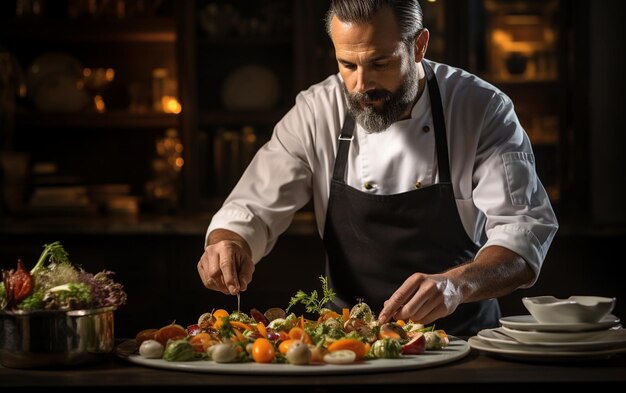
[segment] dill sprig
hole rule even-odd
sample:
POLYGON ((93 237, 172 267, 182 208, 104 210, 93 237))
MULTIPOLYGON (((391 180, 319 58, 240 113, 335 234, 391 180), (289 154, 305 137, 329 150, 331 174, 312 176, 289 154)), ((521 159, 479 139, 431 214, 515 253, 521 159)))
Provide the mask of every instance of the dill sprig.
POLYGON ((322 286, 322 296, 320 299, 317 290, 314 290, 309 294, 301 290, 298 290, 295 296, 291 297, 290 302, 286 310, 289 314, 289 309, 299 303, 303 304, 305 306, 306 312, 322 314, 325 305, 333 300, 336 294, 328 285, 328 278, 324 276, 319 276, 322 286))

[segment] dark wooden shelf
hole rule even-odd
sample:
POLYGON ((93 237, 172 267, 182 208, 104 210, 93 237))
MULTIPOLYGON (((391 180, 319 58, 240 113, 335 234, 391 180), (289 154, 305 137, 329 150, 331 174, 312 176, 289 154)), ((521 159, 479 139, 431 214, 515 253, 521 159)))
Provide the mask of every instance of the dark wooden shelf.
MULTIPOLYGON (((8 217, 0 217, 0 235, 67 235, 76 234, 88 236, 92 235, 175 235, 204 236, 215 210, 201 212, 172 215, 151 215, 141 214, 137 216, 118 217, 112 216, 88 216, 30 215, 23 213, 8 217)), ((286 233, 290 235, 308 236, 317 234, 315 218, 312 212, 301 211, 296 213, 290 226, 286 233)))
POLYGON ((171 18, 149 18, 114 20, 81 19, 77 20, 45 19, 24 18, 20 19, 0 20, 0 36, 7 38, 12 41, 21 42, 79 42, 89 43, 116 42, 131 42, 144 43, 148 42, 165 43, 174 43, 176 39, 175 21, 171 18))
POLYGON ((255 112, 230 112, 225 110, 219 111, 202 112, 199 116, 199 122, 202 127, 222 126, 233 126, 249 124, 253 124, 272 125, 277 122, 287 113, 288 109, 287 108, 255 112))
POLYGON ((66 114, 30 112, 18 112, 16 119, 17 128, 69 128, 74 129, 79 128, 124 129, 166 128, 179 126, 179 115, 153 112, 145 113, 133 113, 122 111, 113 111, 102 113, 78 113, 66 114))
POLYGON ((198 43, 202 46, 218 47, 222 48, 232 47, 237 50, 242 47, 257 46, 280 46, 278 47, 286 46, 290 46, 293 44, 293 40, 289 36, 281 37, 270 36, 266 37, 260 36, 262 37, 236 37, 214 38, 204 37, 199 39, 198 43))
POLYGON ((531 86, 544 87, 552 85, 556 86, 559 82, 559 80, 555 78, 528 78, 522 77, 508 78, 504 78, 492 77, 488 75, 482 75, 484 79, 497 86, 531 86))

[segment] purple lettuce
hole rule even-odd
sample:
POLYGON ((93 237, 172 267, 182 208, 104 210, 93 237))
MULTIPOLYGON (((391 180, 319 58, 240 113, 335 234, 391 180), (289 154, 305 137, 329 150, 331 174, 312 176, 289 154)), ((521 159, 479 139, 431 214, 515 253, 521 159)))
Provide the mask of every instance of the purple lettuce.
POLYGON ((104 270, 94 275, 85 271, 79 271, 79 281, 85 283, 90 287, 93 307, 96 308, 111 306, 117 308, 125 304, 127 300, 127 295, 121 284, 114 281, 110 276, 116 274, 112 271, 104 270))

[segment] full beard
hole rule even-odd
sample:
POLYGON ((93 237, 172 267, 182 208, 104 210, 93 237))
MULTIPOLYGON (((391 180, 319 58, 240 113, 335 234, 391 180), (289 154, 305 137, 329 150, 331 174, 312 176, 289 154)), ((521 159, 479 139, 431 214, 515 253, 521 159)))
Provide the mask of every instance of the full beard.
POLYGON ((389 128, 392 124, 401 119, 406 110, 413 104, 418 92, 418 87, 417 68, 416 63, 411 62, 408 76, 394 93, 383 89, 377 89, 362 93, 357 92, 349 93, 344 85, 344 89, 348 104, 348 109, 350 113, 366 132, 371 133, 375 133, 383 131, 389 128), (364 103, 376 100, 381 100, 381 107, 378 109, 371 105, 364 105, 364 103))

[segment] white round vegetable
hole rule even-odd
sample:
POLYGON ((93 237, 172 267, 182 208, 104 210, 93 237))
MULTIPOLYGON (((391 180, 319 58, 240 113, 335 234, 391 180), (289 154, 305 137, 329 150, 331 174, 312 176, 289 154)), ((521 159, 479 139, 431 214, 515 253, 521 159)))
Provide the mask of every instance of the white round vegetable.
POLYGON ((327 354, 323 357, 324 362, 332 364, 346 364, 353 363, 356 359, 356 353, 350 350, 336 350, 338 351, 331 352, 327 354))
POLYGON ((146 340, 142 342, 139 348, 139 354, 144 358, 159 358, 163 357, 164 347, 162 344, 155 340, 146 340))
POLYGON ((235 348, 229 344, 221 343, 213 346, 211 355, 213 360, 218 363, 229 363, 234 361, 237 356, 237 352, 235 348))
POLYGON ((300 365, 309 364, 312 354, 307 344, 301 341, 297 341, 291 344, 286 354, 286 357, 290 364, 300 365))

